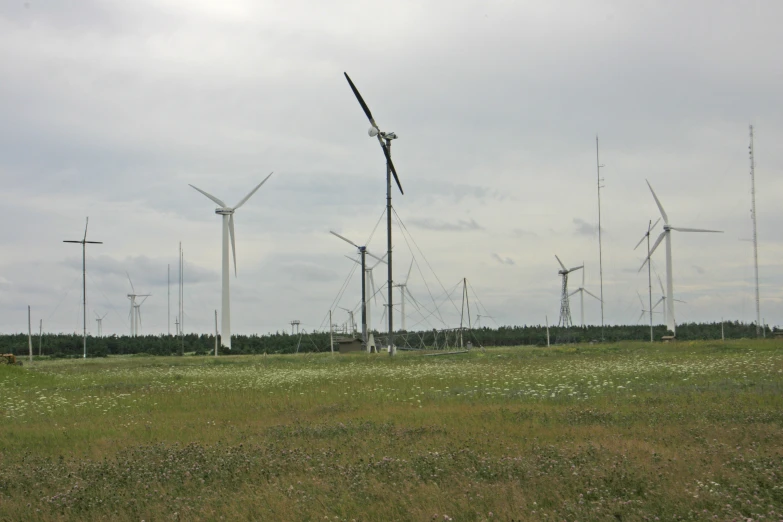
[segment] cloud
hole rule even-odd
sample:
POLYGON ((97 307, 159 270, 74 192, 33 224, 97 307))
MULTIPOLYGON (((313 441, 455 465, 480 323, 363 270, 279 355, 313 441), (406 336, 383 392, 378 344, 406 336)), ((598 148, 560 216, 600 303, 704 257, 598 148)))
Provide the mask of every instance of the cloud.
POLYGON ((540 236, 536 233, 532 231, 527 230, 520 228, 516 228, 512 231, 515 236, 520 237, 538 237, 540 236))
POLYGON ((515 264, 514 260, 508 257, 503 258, 499 254, 495 253, 492 253, 491 255, 493 259, 502 264, 509 265, 515 265, 515 264))
POLYGON ((705 274, 705 269, 697 265, 692 265, 692 267, 697 273, 701 275, 705 274))
POLYGON ((582 235, 589 236, 593 237, 597 235, 598 231, 598 226, 589 223, 579 218, 573 218, 573 224, 576 225, 576 229, 574 233, 577 235, 582 235))
POLYGON ((438 231, 472 231, 483 230, 485 229, 473 219, 469 221, 463 220, 459 220, 455 223, 446 222, 430 218, 421 218, 417 219, 412 219, 409 221, 411 225, 421 229, 438 231))

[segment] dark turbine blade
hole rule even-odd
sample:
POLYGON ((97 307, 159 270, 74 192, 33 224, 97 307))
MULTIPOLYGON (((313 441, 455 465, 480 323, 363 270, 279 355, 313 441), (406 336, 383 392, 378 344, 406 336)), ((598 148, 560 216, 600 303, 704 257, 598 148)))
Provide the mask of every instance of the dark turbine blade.
POLYGON ((353 92, 361 106, 372 126, 377 128, 371 113, 368 107, 357 89, 348 75, 344 71, 344 74, 353 92))
POLYGON ((400 193, 404 195, 404 192, 402 188, 399 180, 388 149, 385 144, 381 141, 380 143, 387 161, 387 163, 390 168, 396 183, 400 191, 400 193))

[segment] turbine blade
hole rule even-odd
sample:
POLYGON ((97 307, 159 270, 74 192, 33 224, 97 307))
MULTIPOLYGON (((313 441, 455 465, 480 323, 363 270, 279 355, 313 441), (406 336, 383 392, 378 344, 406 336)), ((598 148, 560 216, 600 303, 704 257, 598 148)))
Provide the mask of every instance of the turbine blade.
POLYGON ((569 269, 568 271, 569 273, 576 270, 582 269, 585 266, 583 265, 575 267, 569 269))
POLYGON ((345 257, 354 262, 360 265, 361 265, 361 263, 360 261, 349 256, 345 255, 344 257, 345 257))
POLYGON ((339 234, 333 231, 330 231, 331 234, 341 239, 350 244, 358 249, 362 249, 359 246, 350 240, 339 234))
POLYGON ((650 250, 649 254, 645 259, 639 270, 640 271, 649 260, 654 252, 660 244, 664 238, 667 232, 665 231, 660 234, 660 235, 655 242, 650 250))
MULTIPOLYGON (((656 272, 656 276, 658 280, 661 291, 661 293, 665 296, 666 293, 663 286, 662 281, 659 275, 656 272)), ((664 299, 665 297, 663 297, 660 299, 664 299)))
POLYGON ((376 129, 379 129, 368 107, 359 92, 350 78, 347 74, 347 72, 344 72, 344 75, 348 82, 350 87, 361 106, 365 114, 372 126, 376 129))
POLYGON ((238 203, 235 205, 234 210, 235 210, 241 207, 259 188, 270 178, 273 173, 271 173, 261 182, 249 193, 238 203))
POLYGON ((377 137, 386 157, 387 163, 390 168, 400 193, 404 195, 404 192, 402 188, 395 168, 391 158, 390 152, 388 148, 379 134, 377 137))
POLYGON ((370 269, 377 267, 376 266, 381 263, 388 264, 384 259, 387 255, 387 254, 382 257, 384 258, 380 258, 376 256, 368 251, 365 251, 367 255, 377 260, 378 262, 374 265, 370 269))
POLYGON ((227 206, 224 202, 208 193, 191 184, 188 185, 190 186, 207 197, 214 202, 222 207, 227 207, 227 206))
POLYGON ((584 288, 584 292, 598 300, 600 303, 601 299, 600 298, 593 294, 589 291, 585 289, 584 288))
POLYGON ((232 250, 235 272, 235 277, 237 276, 236 257, 235 244, 235 240, 234 223, 233 214, 231 214, 229 218, 229 224, 228 222, 229 228, 230 238, 232 250))
POLYGON ((132 283, 132 281, 130 277, 128 272, 126 270, 126 274, 129 280, 130 284, 132 288, 132 292, 135 293, 135 289, 132 283))
POLYGON ((711 230, 705 229, 685 228, 671 227, 671 229, 676 231, 683 232, 702 232, 719 233, 723 233, 723 231, 711 230))
POLYGON ((562 268, 563 271, 567 271, 566 267, 565 266, 556 254, 555 256, 558 262, 562 268))
POLYGON ((639 300, 642 307, 642 308, 644 307, 644 303, 641 297, 641 296, 637 290, 637 296, 639 300))
POLYGON ((577 293, 583 290, 583 288, 578 288, 578 289, 574 291, 567 295, 572 296, 577 293))
POLYGON ((666 213, 656 195, 653 189, 649 183, 650 182, 646 180, 646 182, 651 191, 652 194, 658 207, 665 224, 668 224, 668 218, 666 213))
POLYGON ((88 229, 89 217, 86 218, 85 230, 83 242, 84 240, 86 243, 87 229, 88 229))
POLYGON ((674 301, 679 302, 685 304, 687 304, 687 302, 682 300, 676 299, 674 299, 674 301))
POLYGON ((406 285, 407 285, 408 279, 409 279, 413 264, 413 260, 411 260, 410 266, 403 284, 406 285))
POLYGON ((658 218, 655 223, 654 222, 650 228, 650 231, 652 231, 659 222, 660 222, 661 218, 658 218))
POLYGON ((649 232, 642 236, 642 237, 638 243, 636 245, 633 250, 636 250, 648 236, 649 232))
POLYGON ((652 306, 653 310, 662 302, 664 301, 664 297, 662 297, 652 306))
POLYGON ((643 315, 647 312, 644 310, 642 310, 640 315, 638 319, 637 318, 637 323, 645 316, 643 315))

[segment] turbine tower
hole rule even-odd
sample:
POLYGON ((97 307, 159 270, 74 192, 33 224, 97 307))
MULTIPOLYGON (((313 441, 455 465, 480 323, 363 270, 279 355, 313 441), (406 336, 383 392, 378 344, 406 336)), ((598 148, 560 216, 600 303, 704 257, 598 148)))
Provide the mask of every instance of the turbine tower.
MULTIPOLYGON (((652 310, 655 310, 659 304, 662 304, 663 310, 664 324, 667 324, 667 296, 662 282, 660 277, 656 271, 656 276, 658 280, 661 292, 661 296, 657 302, 652 306, 652 310)), ((674 299, 674 301, 684 304, 687 304, 687 302, 679 299, 674 299)))
POLYGON ((674 313, 674 300, 672 266, 671 239, 671 231, 688 232, 724 233, 723 231, 677 227, 670 225, 667 215, 648 180, 647 182, 664 222, 663 226, 664 230, 657 239, 639 270, 643 268, 645 263, 649 262, 651 256, 662 241, 666 239, 666 267, 667 289, 666 295, 668 298, 667 303, 667 327, 676 337, 676 323, 674 313))
POLYGON ((386 159, 387 238, 388 279, 387 283, 389 312, 388 317, 388 350, 390 357, 396 353, 393 337, 393 286, 392 247, 392 214, 391 177, 393 176, 401 194, 404 194, 397 174, 391 158, 391 141, 398 138, 394 132, 385 132, 380 130, 364 100, 348 75, 344 73, 345 77, 371 125, 368 133, 370 137, 377 137, 386 159))
POLYGON ((235 274, 236 278, 236 262, 234 224, 233 214, 271 177, 271 173, 233 207, 229 207, 221 200, 191 184, 190 186, 220 206, 214 212, 222 217, 222 305, 221 309, 222 317, 221 344, 230 350, 231 346, 230 303, 229 274, 230 270, 229 259, 229 237, 233 255, 235 274))
POLYGON ((62 242, 71 243, 78 243, 82 245, 83 249, 83 358, 86 358, 86 323, 87 325, 86 316, 86 304, 87 300, 86 295, 86 244, 103 244, 99 241, 87 241, 86 238, 89 218, 87 216, 83 240, 65 240, 62 242))
POLYGON ((151 294, 135 294, 135 289, 129 274, 126 272, 130 284, 133 292, 127 295, 130 301, 130 310, 129 314, 130 324, 130 336, 134 337, 138 335, 138 327, 140 320, 140 313, 137 309, 142 305, 136 303, 136 297, 144 297, 144 301, 151 294))
MULTIPOLYGON (((654 342, 653 331, 653 324, 652 309, 653 311, 652 298, 651 267, 652 263, 648 263, 648 280, 650 327, 650 342, 654 342)), ((640 246, 645 239, 647 240, 647 247, 648 257, 650 254, 650 235, 653 228, 657 225, 660 220, 660 217, 653 225, 651 220, 648 221, 648 228, 646 232, 634 248, 635 251, 640 246)))
POLYGON ((566 328, 567 328, 573 325, 571 318, 569 300, 569 295, 567 286, 568 274, 576 270, 583 269, 583 265, 567 269, 556 254, 555 256, 562 269, 558 271, 558 274, 562 276, 561 302, 560 311, 560 317, 557 325, 566 328))
POLYGON ((400 288, 401 321, 401 331, 406 331, 405 320, 405 299, 406 301, 405 295, 407 291, 407 283, 409 279, 413 263, 412 259, 405 280, 401 283, 393 286, 400 288))
POLYGON ((108 311, 102 316, 101 316, 96 312, 94 312, 96 316, 97 328, 97 335, 98 337, 102 337, 102 320, 108 315, 108 311))
MULTIPOLYGON (((583 329, 585 325, 584 316, 584 293, 586 293, 600 302, 600 298, 596 296, 589 291, 585 287, 585 272, 586 271, 582 270, 582 285, 578 289, 573 292, 569 294, 569 297, 577 293, 580 293, 580 310, 581 322, 581 326, 583 329)), ((584 262, 582 266, 584 266, 584 262)))
POLYGON ((762 334, 762 324, 760 310, 760 300, 759 285, 758 262, 757 229, 755 177, 754 140, 753 126, 750 124, 750 139, 749 152, 750 166, 751 188, 752 204, 751 211, 753 230, 754 269, 755 271, 755 300, 757 320, 756 321, 756 333, 759 338, 762 334))

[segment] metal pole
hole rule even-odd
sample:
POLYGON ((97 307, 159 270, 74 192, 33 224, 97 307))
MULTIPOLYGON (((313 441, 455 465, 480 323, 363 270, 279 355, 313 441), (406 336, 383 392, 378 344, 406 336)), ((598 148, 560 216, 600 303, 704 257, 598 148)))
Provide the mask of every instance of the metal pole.
POLYGON ((82 243, 83 249, 83 358, 86 358, 86 292, 86 241, 82 243))
POLYGON ((723 342, 725 342, 724 329, 724 321, 722 317, 721 320, 721 338, 723 342))
POLYGON ((599 157, 599 140, 597 135, 596 137, 596 150, 597 172, 598 209, 598 227, 599 249, 599 266, 600 286, 601 308, 601 325, 602 327, 601 332, 602 342, 604 339, 604 299, 602 281, 603 283, 602 274, 602 238, 601 215, 601 209, 600 192, 602 187, 601 183, 600 168, 604 166, 600 164, 599 157))
POLYGON ((652 307, 651 284, 651 269, 650 248, 650 241, 651 223, 651 219, 648 223, 647 243, 648 251, 648 258, 647 262, 648 266, 648 277, 649 303, 650 325, 650 342, 653 343, 654 342, 653 329, 653 314, 652 307))
POLYGON ((218 338, 218 313, 216 309, 215 312, 215 350, 214 355, 218 357, 218 345, 219 347, 218 338))
POLYGON ((42 319, 40 319, 39 322, 39 356, 43 355, 42 354, 42 319))
POLYGON ((755 281, 755 300, 757 317, 756 326, 756 333, 758 338, 762 324, 761 326, 759 285, 758 264, 757 233, 756 204, 755 203, 755 169, 753 131, 753 126, 750 124, 750 143, 749 147, 750 165, 752 205, 751 212, 753 228, 753 241, 754 259, 755 281))
POLYGON ((361 314, 362 326, 362 341, 364 344, 366 349, 369 349, 368 344, 367 318, 366 295, 366 281, 367 277, 366 268, 366 248, 361 246, 360 250, 361 254, 362 288, 361 296, 362 304, 361 314))
MULTIPOLYGON (((393 331, 393 279, 392 256, 392 230, 391 175, 391 165, 387 160, 387 241, 388 279, 387 283, 388 299, 388 329, 389 333, 388 346, 389 355, 392 356, 396 354, 396 348, 394 344, 393 331)), ((391 156, 391 139, 386 138, 386 143, 389 154, 389 159, 391 156)))
POLYGON ((32 362, 33 352, 31 336, 31 308, 29 304, 28 307, 28 339, 29 357, 29 361, 32 362))
POLYGON ((332 316, 332 312, 330 308, 329 314, 330 334, 330 351, 333 355, 334 352, 333 347, 333 335, 332 316))
POLYGON ((167 333, 170 337, 170 264, 167 264, 167 333))
POLYGON ((465 300, 466 294, 465 296, 466 291, 465 278, 463 278, 463 283, 462 304, 461 308, 460 327, 460 348, 463 348, 463 322, 465 307, 465 300))

